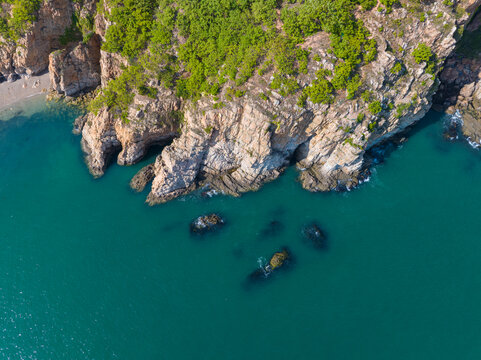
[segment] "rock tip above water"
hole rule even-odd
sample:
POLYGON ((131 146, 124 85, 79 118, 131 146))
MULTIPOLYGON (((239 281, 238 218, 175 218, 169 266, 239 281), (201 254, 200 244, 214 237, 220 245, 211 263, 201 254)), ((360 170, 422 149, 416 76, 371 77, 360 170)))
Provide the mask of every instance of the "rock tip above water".
POLYGON ((215 230, 224 225, 225 221, 219 214, 215 213, 210 214, 201 216, 192 221, 190 225, 190 232, 193 234, 204 234, 215 230))

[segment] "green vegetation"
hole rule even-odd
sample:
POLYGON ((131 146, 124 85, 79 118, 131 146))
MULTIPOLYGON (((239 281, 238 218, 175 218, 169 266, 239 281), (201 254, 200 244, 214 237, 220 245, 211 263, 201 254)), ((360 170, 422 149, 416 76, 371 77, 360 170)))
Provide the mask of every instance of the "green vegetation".
POLYGON ((429 74, 433 75, 435 70, 436 63, 436 59, 435 56, 431 50, 426 44, 422 43, 421 42, 413 52, 412 54, 414 58, 416 63, 419 64, 424 62, 427 64, 426 71, 429 74))
POLYGON ((393 74, 399 74, 403 69, 402 63, 400 62, 396 62, 396 63, 390 71, 393 74))
POLYGON ((360 145, 355 143, 354 142, 352 138, 348 138, 344 140, 343 145, 348 144, 357 149, 363 150, 364 149, 363 146, 360 145))
POLYGON ((36 14, 43 0, 4 0, 0 1, 0 5, 3 3, 7 3, 12 5, 12 11, 11 15, 2 13, 0 19, 0 33, 5 40, 14 41, 18 40, 20 36, 24 34, 28 28, 36 19, 36 14))
POLYGON ((392 7, 395 5, 399 4, 399 0, 380 0, 381 4, 383 4, 386 8, 386 12, 389 13, 392 11, 392 7))
MULTIPOLYGON (((103 50, 121 54, 130 61, 129 76, 114 80, 94 103, 93 109, 97 110, 103 106, 117 106, 119 112, 128 107, 126 103, 141 86, 143 76, 134 72, 143 70, 142 63, 149 62, 151 69, 165 86, 174 89, 178 96, 195 100, 203 96, 216 96, 226 85, 232 88, 241 86, 257 72, 261 76, 269 72, 273 75, 270 87, 282 96, 299 93, 299 106, 305 106, 307 100, 317 103, 329 103, 333 101, 337 92, 346 91, 347 98, 353 98, 362 84, 357 71, 360 65, 373 61, 377 54, 376 43, 361 21, 355 20, 354 13, 355 8, 370 9, 377 4, 376 0, 207 0, 104 0, 112 10, 107 16, 112 25, 107 32, 103 50), (324 73, 302 91, 297 81, 297 76, 308 72, 310 52, 299 47, 305 38, 322 30, 330 34, 332 53, 335 58, 335 70, 333 74, 324 73), (115 93, 118 97, 114 102, 115 93)), ((233 93, 227 93, 226 98, 232 98, 233 93)), ((322 60, 316 55, 316 61, 322 60)))
POLYGON ((374 121, 368 124, 368 131, 372 133, 373 132, 374 132, 377 125, 377 123, 378 122, 374 121))
POLYGON ((382 106, 380 102, 378 101, 373 101, 375 102, 371 102, 368 106, 369 111, 374 115, 375 115, 381 112, 382 110, 382 106))

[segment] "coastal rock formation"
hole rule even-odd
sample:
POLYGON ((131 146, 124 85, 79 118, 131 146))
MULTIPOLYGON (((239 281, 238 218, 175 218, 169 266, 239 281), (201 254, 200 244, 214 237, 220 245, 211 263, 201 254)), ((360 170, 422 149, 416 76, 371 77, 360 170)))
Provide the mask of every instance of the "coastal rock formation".
POLYGON ((49 69, 52 89, 67 96, 73 96, 82 91, 96 88, 101 83, 100 54, 100 38, 95 35, 90 37, 87 43, 82 42, 69 51, 68 49, 64 49, 56 51, 50 54, 49 65, 49 69))
POLYGON ((290 257, 288 250, 284 248, 282 251, 274 253, 269 262, 269 264, 266 268, 266 270, 271 271, 273 271, 285 265, 287 261, 290 257))
POLYGON ((273 273, 277 273, 281 268, 288 266, 292 258, 292 256, 290 252, 287 248, 283 248, 282 250, 273 254, 270 259, 268 263, 264 265, 260 264, 259 268, 257 269, 248 276, 248 280, 250 283, 254 283, 268 279, 273 273))
POLYGON ((97 114, 88 114, 82 133, 82 147, 87 156, 87 163, 92 174, 97 177, 102 176, 112 156, 119 152, 117 159, 118 165, 131 165, 141 160, 150 146, 155 145, 165 145, 171 142, 178 135, 179 121, 176 115, 180 108, 180 102, 170 91, 164 90, 157 95, 164 100, 162 101, 144 96, 137 95, 134 100, 134 104, 130 109, 129 122, 124 122, 115 114, 104 109, 97 114))
POLYGON ((481 146, 481 45, 477 40, 481 31, 481 13, 479 13, 468 26, 465 33, 465 38, 461 40, 457 50, 450 57, 446 62, 444 69, 440 75, 441 85, 435 99, 437 108, 442 111, 446 111, 450 114, 456 114, 449 125, 447 137, 453 139, 457 138, 458 131, 458 127, 461 126, 463 136, 467 138, 473 146, 481 146))
MULTIPOLYGON (((143 158, 151 145, 166 145, 146 176, 137 178, 139 188, 154 175, 148 200, 150 204, 161 203, 182 195, 206 184, 212 189, 233 195, 259 189, 264 183, 278 178, 289 164, 296 164, 302 186, 311 191, 343 190, 352 188, 366 178, 368 164, 366 153, 423 117, 430 108, 440 83, 436 76, 446 58, 451 55, 464 29, 480 4, 481 0, 462 0, 454 2, 430 1, 397 3, 389 11, 379 3, 370 10, 357 10, 353 12, 377 43, 377 55, 373 61, 361 62, 355 73, 360 75, 360 86, 352 97, 344 90, 337 91, 334 101, 299 104, 299 94, 289 95, 270 86, 275 75, 272 66, 251 75, 234 96, 230 82, 214 91, 215 96, 200 95, 193 100, 163 86, 161 69, 151 72, 142 90, 132 90, 133 100, 129 106, 116 106, 115 101, 106 102, 102 108, 90 113, 77 123, 82 133, 82 144, 90 170, 94 176, 102 176, 112 156, 117 155, 117 164, 130 166, 143 158), (422 45, 430 52, 417 59, 413 54, 422 45)), ((34 74, 46 68, 50 51, 50 66, 53 86, 58 92, 71 95, 100 84, 105 88, 111 80, 121 77, 134 58, 127 53, 99 47, 108 39, 108 29, 113 26, 109 2, 86 1, 82 4, 66 0, 48 0, 43 2, 32 27, 15 45, 0 45, 0 72, 6 77, 18 73, 34 74), (93 18, 95 35, 86 43, 70 43, 62 48, 59 39, 72 24, 72 15, 84 12, 93 18), (94 12, 99 3, 103 7, 94 12)), ((296 85, 302 90, 312 84, 320 70, 333 74, 340 60, 332 52, 330 34, 320 31, 305 38, 298 50, 308 51, 305 70, 295 74, 296 85)), ((477 86, 466 83, 460 95, 476 109, 477 86)), ((189 76, 189 71, 181 66, 170 77, 182 80, 189 76)), ((467 113, 465 129, 471 138, 476 138, 477 130, 469 126, 469 110, 463 110, 467 113)), ((175 44, 187 40, 174 30, 175 44)), ((175 46, 168 56, 177 57, 175 46)), ((144 50, 145 59, 155 54, 144 50)), ((147 74, 147 65, 142 64, 141 69, 147 74)), ((476 27, 473 21, 468 28, 476 27)))
MULTIPOLYGON (((424 11, 442 15, 442 19, 436 18, 423 21, 413 17, 406 8, 396 8, 389 16, 389 21, 397 25, 402 36, 382 29, 386 22, 386 15, 373 10, 362 20, 378 42, 378 55, 375 61, 362 68, 362 78, 368 89, 381 104, 381 112, 374 114, 369 113, 366 102, 360 98, 350 100, 341 95, 332 105, 309 104, 306 109, 298 107, 294 99, 282 96, 268 88, 270 74, 263 76, 257 75, 248 81, 246 95, 228 103, 221 109, 213 109, 211 100, 203 99, 195 107, 184 103, 185 114, 182 135, 163 151, 155 164, 156 174, 148 200, 152 204, 166 201, 193 190, 200 183, 208 181, 213 188, 235 195, 257 189, 264 183, 278 177, 291 160, 295 160, 301 173, 300 179, 304 188, 313 191, 352 188, 364 177, 364 155, 367 150, 406 128, 424 116, 431 106, 438 83, 433 76, 425 72, 426 63, 417 64, 411 55, 421 39, 433 51, 440 64, 455 48, 457 29, 469 19, 468 13, 459 19, 446 12, 443 3, 438 1, 425 5, 424 11), (392 69, 400 61, 406 69, 395 73, 392 69), (270 94, 266 100, 261 98, 264 93, 270 94)), ((329 38, 320 32, 306 40, 304 45, 323 60, 310 62, 308 75, 299 79, 302 86, 320 68, 333 69, 328 48, 329 38)), ((478 2, 464 2, 465 9, 477 7, 478 2)))
MULTIPOLYGON (((8 39, 2 39, 0 47, 0 72, 3 77, 7 78, 12 74, 17 74, 36 75, 46 70, 49 63, 49 56, 50 52, 61 48, 60 37, 65 33, 65 29, 71 25, 74 10, 72 2, 67 0, 45 0, 41 5, 37 15, 37 19, 23 36, 22 35, 18 41, 14 42, 8 39)), ((11 5, 8 5, 7 12, 10 11, 11 5)))
POLYGON ((464 94, 465 100, 461 103, 457 104, 457 107, 461 113, 463 125, 462 127, 463 135, 467 137, 470 142, 477 147, 481 146, 481 79, 479 79, 474 83, 467 85, 461 90, 461 94, 464 94))
POLYGON ((130 183, 130 186, 134 191, 138 192, 142 192, 148 184, 152 181, 155 176, 154 170, 154 166, 153 164, 149 164, 140 170, 132 179, 130 183))
POLYGON ((209 215, 201 216, 194 220, 190 225, 190 232, 194 234, 204 234, 213 231, 217 229, 221 226, 225 224, 225 222, 220 215, 216 214, 211 214, 209 215))

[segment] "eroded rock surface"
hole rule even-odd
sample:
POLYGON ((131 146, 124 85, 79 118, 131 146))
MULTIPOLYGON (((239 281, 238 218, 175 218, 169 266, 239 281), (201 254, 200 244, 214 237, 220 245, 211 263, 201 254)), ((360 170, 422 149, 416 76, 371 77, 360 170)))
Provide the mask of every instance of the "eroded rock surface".
POLYGON ((130 182, 130 186, 133 190, 138 192, 142 192, 145 188, 154 178, 155 177, 154 166, 153 164, 149 164, 140 170, 134 177, 130 182))
MULTIPOLYGON (((372 116, 367 110, 367 103, 359 98, 349 100, 340 95, 332 105, 318 105, 309 103, 307 109, 299 108, 293 98, 281 96, 268 88, 270 74, 252 77, 247 84, 247 95, 227 103, 222 109, 212 109, 212 102, 202 99, 195 107, 184 103, 185 114, 181 137, 163 151, 155 166, 156 175, 148 201, 153 204, 166 201, 190 191, 203 182, 209 182, 214 188, 233 195, 257 189, 264 183, 277 178, 292 160, 297 162, 303 187, 311 191, 342 190, 355 186, 366 177, 364 155, 366 151, 405 129, 424 116, 431 107, 433 95, 439 84, 432 75, 425 72, 425 63, 416 64, 411 54, 422 40, 435 53, 440 64, 455 48, 457 29, 469 20, 467 11, 460 19, 448 13, 440 0, 425 5, 424 10, 433 14, 443 13, 442 18, 421 21, 403 8, 396 8, 388 17, 374 10, 363 16, 364 23, 379 43, 377 60, 360 69, 365 86, 382 104, 383 111, 372 116), (403 35, 382 30, 387 21, 396 23, 403 35), (404 70, 398 73, 391 71, 398 61, 403 61, 404 70), (270 93, 268 100, 261 100, 260 94, 270 93)), ((327 51, 330 39, 320 32, 305 41, 314 55, 319 55, 322 61, 310 61, 308 74, 299 78, 301 86, 313 78, 320 66, 332 71, 331 55, 327 51)), ((479 1, 463 2, 465 9, 478 7, 479 1)))
POLYGON ((37 19, 24 36, 22 36, 15 44, 2 38, 2 45, 0 45, 0 72, 6 79, 13 74, 35 75, 47 70, 49 63, 49 54, 53 51, 61 48, 60 37, 65 33, 65 29, 71 25, 72 17, 74 9, 71 1, 65 0, 47 0, 42 3, 37 15, 37 19))
POLYGON ((254 271, 247 277, 248 283, 247 285, 254 283, 261 282, 269 278, 272 274, 276 273, 285 268, 289 266, 292 260, 292 255, 290 251, 285 247, 279 251, 274 253, 269 260, 267 264, 259 263, 259 268, 254 271))
POLYGON ((216 230, 225 224, 224 220, 219 214, 212 214, 201 216, 194 220, 190 225, 190 232, 194 234, 198 234, 202 235, 212 231, 216 230))
POLYGON ((444 69, 440 75, 441 83, 439 91, 436 95, 436 103, 438 110, 447 112, 454 115, 450 124, 448 124, 446 135, 449 140, 457 139, 458 127, 461 126, 463 136, 467 138, 473 146, 481 146, 481 44, 475 40, 479 39, 481 31, 481 13, 479 13, 468 26, 458 48, 450 57, 446 62, 444 69))
POLYGON ((95 176, 102 176, 112 156, 118 152, 117 163, 121 165, 131 165, 141 160, 146 153, 148 148, 153 145, 164 145, 169 143, 178 135, 179 121, 176 115, 180 107, 180 102, 169 90, 163 90, 157 95, 164 101, 143 96, 136 96, 130 112, 129 121, 124 123, 116 114, 103 109, 96 115, 92 113, 88 114, 82 133, 82 147, 87 155, 86 159, 91 173, 95 176))
POLYGON ((68 96, 73 96, 83 91, 96 88, 101 82, 100 53, 100 39, 96 34, 89 39, 87 43, 81 42, 72 49, 65 49, 56 51, 50 54, 49 67, 52 88, 60 94, 68 96))
MULTIPOLYGON (((245 95, 233 98, 227 92, 227 85, 220 92, 217 107, 211 97, 205 97, 195 102, 178 98, 173 91, 164 89, 154 77, 147 85, 158 93, 153 98, 136 94, 124 122, 112 109, 103 108, 96 114, 91 113, 77 122, 77 130, 82 132, 82 146, 87 155, 87 163, 94 176, 102 176, 112 156, 117 155, 117 164, 130 166, 143 158, 151 145, 167 145, 149 170, 155 172, 148 200, 150 204, 161 203, 187 193, 207 183, 212 189, 233 195, 259 189, 263 184, 280 176, 289 164, 295 163, 300 172, 300 180, 304 188, 311 191, 342 190, 354 187, 367 176, 366 152, 406 129, 427 114, 440 83, 435 76, 426 72, 427 63, 415 63, 412 53, 422 40, 436 56, 437 72, 446 58, 453 52, 462 30, 480 4, 481 0, 464 0, 456 2, 456 12, 441 0, 418 3, 416 12, 397 5, 389 15, 375 9, 355 13, 376 40, 378 53, 375 60, 359 69, 363 84, 357 97, 348 100, 344 91, 338 92, 334 103, 328 105, 309 103, 304 108, 297 105, 298 95, 283 96, 269 88, 273 73, 271 69, 262 75, 256 74, 244 85, 245 95), (367 108, 372 101, 378 101, 383 110, 373 115, 367 108), (393 71, 396 64, 402 64, 400 71, 393 71), (366 97, 359 96, 361 92, 371 94, 366 97)), ((102 2, 103 9, 95 15, 95 34, 87 44, 78 43, 60 47, 59 38, 70 24, 73 11, 84 11, 91 15, 95 13, 96 0, 89 0, 80 9, 78 4, 65 0, 46 0, 39 11, 38 20, 16 46, 9 44, 0 46, 0 71, 6 79, 20 73, 33 74, 47 68, 49 51, 58 50, 50 56, 52 83, 58 92, 71 95, 100 84, 104 86, 111 80, 121 75, 128 59, 101 50, 99 45, 111 25, 105 15, 109 13, 108 3, 102 2)), ((464 77, 470 77, 466 83, 458 83, 460 93, 447 102, 465 115, 465 133, 476 142, 479 137, 477 119, 479 94, 477 61, 473 60, 461 70, 464 77)), ((298 75, 297 80, 301 88, 311 83, 319 69, 334 70, 334 57, 330 50, 329 34, 321 32, 310 37, 300 46, 310 51, 307 73, 298 75)), ((459 77, 457 66, 448 62, 442 77, 459 77)), ((477 27, 474 20, 467 30, 477 27)))

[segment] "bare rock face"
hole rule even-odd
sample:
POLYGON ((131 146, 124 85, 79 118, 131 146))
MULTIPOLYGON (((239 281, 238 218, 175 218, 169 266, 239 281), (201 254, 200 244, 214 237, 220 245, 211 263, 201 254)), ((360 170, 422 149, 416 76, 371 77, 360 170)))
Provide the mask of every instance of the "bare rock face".
POLYGON ((463 128, 462 126, 463 135, 467 137, 470 142, 477 147, 481 146, 481 80, 479 80, 468 88, 470 93, 472 91, 471 97, 467 100, 468 104, 459 106, 463 122, 463 128))
MULTIPOLYGON (((122 68, 128 66, 128 60, 124 58, 119 54, 111 53, 101 50, 100 64, 101 70, 101 82, 102 86, 106 86, 109 81, 116 78, 120 76, 122 72, 122 68)), ((112 9, 109 6, 108 2, 105 1, 101 3, 103 7, 102 11, 97 13, 95 17, 95 24, 96 34, 100 37, 102 41, 105 41, 105 35, 107 30, 111 24, 104 14, 106 13, 110 13, 112 9)))
MULTIPOLYGON (((378 44, 378 55, 376 60, 360 69, 364 89, 372 94, 371 99, 347 99, 343 92, 338 92, 335 103, 327 105, 308 103, 306 108, 297 107, 297 96, 284 97, 269 88, 272 73, 252 77, 245 86, 246 95, 230 100, 224 89, 219 95, 223 105, 214 107, 212 99, 204 98, 194 104, 189 101, 182 102, 169 91, 160 89, 155 100, 137 95, 130 109, 127 124, 105 109, 96 116, 90 113, 85 123, 82 142, 90 169, 94 175, 101 176, 110 156, 120 150, 117 160, 120 165, 130 165, 141 159, 151 145, 173 141, 158 157, 153 167, 155 176, 148 199, 149 204, 161 203, 190 192, 202 184, 209 183, 212 188, 234 195, 258 189, 266 182, 276 179, 290 163, 295 162, 300 172, 300 180, 305 189, 313 191, 351 188, 363 180, 366 167, 364 156, 367 151, 405 129, 424 116, 431 107, 433 97, 440 82, 426 71, 426 63, 415 63, 412 53, 421 41, 431 48, 440 65, 452 52, 458 39, 458 30, 468 22, 481 0, 466 0, 458 2, 457 15, 440 0, 420 3, 422 13, 429 15, 424 20, 404 7, 395 7, 392 13, 387 15, 376 10, 358 13, 378 44), (378 100, 383 110, 375 114, 369 113, 368 104, 378 100), (394 65, 401 62, 403 66, 402 72, 393 71, 394 65), (183 123, 179 121, 179 111, 183 112, 183 123)), ((309 62, 308 73, 298 77, 299 84, 304 87, 313 80, 320 67, 333 71, 333 55, 328 52, 330 40, 328 34, 318 33, 307 39, 302 46, 311 49, 312 58, 309 62), (316 54, 321 61, 314 60, 316 54)), ((126 62, 121 56, 100 51, 101 80, 103 87, 110 80, 120 75, 126 62)), ((110 24, 102 15, 95 18, 97 32, 101 38, 110 24)), ((475 87, 464 91, 472 98, 478 93, 475 87)), ((149 168, 149 181, 153 168, 149 168)))
POLYGON ((481 13, 478 13, 471 23, 468 24, 459 48, 448 59, 440 76, 441 83, 439 91, 436 95, 435 102, 438 110, 447 112, 450 114, 456 114, 452 121, 451 128, 454 133, 450 138, 457 137, 456 131, 459 124, 461 123, 462 133, 473 146, 481 146, 481 44, 471 41, 470 37, 477 35, 473 32, 478 30, 481 25, 481 13))
POLYGON ((479 77, 474 81, 463 86, 460 90, 459 94, 456 98, 456 102, 449 108, 449 112, 456 112, 460 116, 462 127, 462 133, 472 145, 477 147, 481 146, 481 65, 478 69, 478 73, 479 77))
POLYGON ((50 58, 49 69, 52 88, 59 93, 68 96, 72 96, 77 94, 82 91, 95 88, 101 83, 100 54, 100 38, 94 34, 86 44, 82 42, 69 51, 67 49, 56 51, 50 54, 50 58))
POLYGON ((142 192, 149 183, 154 179, 155 175, 154 168, 154 164, 149 164, 140 170, 134 177, 130 182, 130 186, 134 191, 138 192, 142 192))
MULTIPOLYGON (((208 182, 214 188, 234 195, 259 188, 262 184, 278 177, 291 160, 295 160, 301 173, 300 179, 304 187, 311 191, 321 191, 351 188, 364 178, 364 155, 367 150, 406 128, 424 116, 431 106, 432 98, 438 84, 433 77, 425 72, 425 64, 416 64, 411 54, 421 40, 436 54, 437 59, 441 62, 452 52, 456 43, 455 34, 458 27, 470 18, 467 12, 460 20, 446 13, 441 21, 434 19, 422 21, 412 16, 405 8, 397 8, 388 17, 374 10, 363 19, 365 24, 378 42, 378 55, 375 61, 361 69, 363 81, 381 104, 383 109, 379 114, 370 114, 363 99, 348 100, 341 95, 333 105, 317 105, 309 103, 307 109, 300 109, 293 100, 272 92, 267 101, 259 100, 260 93, 268 93, 269 75, 263 78, 256 75, 247 84, 248 91, 245 97, 228 103, 223 109, 213 109, 207 100, 199 102, 196 107, 185 105, 185 124, 180 138, 167 148, 157 160, 155 167, 156 176, 147 202, 153 204, 166 201, 193 190, 199 183, 208 182), (382 29, 387 21, 398 21, 404 33, 402 38, 382 29), (402 60, 407 69, 403 73, 395 74, 391 70, 397 62, 402 60)), ((326 35, 317 34, 305 41, 314 54, 318 54, 322 60, 321 64, 310 63, 308 78, 313 79, 320 65, 331 70, 330 56, 326 51, 326 35)), ((426 5, 424 10, 433 14, 442 13, 444 8, 440 0, 426 5)), ((475 8, 480 2, 471 1, 463 4, 475 8)))
POLYGON ((60 48, 59 37, 64 34, 66 28, 71 25, 73 11, 72 2, 67 0, 46 0, 42 4, 38 12, 37 19, 25 35, 15 44, 7 42, 0 46, 0 73, 5 77, 13 73, 19 74, 36 75, 46 70, 49 63, 49 56, 50 52, 60 48))
POLYGON ((121 144, 117 137, 115 126, 116 120, 114 114, 110 113, 105 109, 102 109, 98 115, 90 114, 88 115, 82 130, 82 139, 81 141, 82 149, 86 155, 86 161, 90 171, 94 177, 102 176, 106 167, 111 157, 121 148, 121 144))
POLYGON ((124 122, 115 114, 103 109, 97 114, 88 114, 82 133, 82 148, 87 155, 86 160, 90 170, 94 176, 102 176, 109 160, 116 152, 120 151, 117 158, 118 165, 131 165, 141 160, 150 146, 170 143, 174 137, 178 136, 179 120, 176 115, 180 107, 180 102, 169 90, 159 91, 159 96, 164 100, 154 99, 143 96, 136 96, 130 113, 128 122, 124 122))

